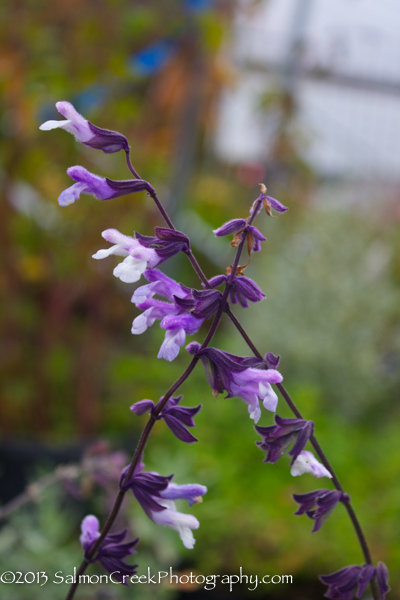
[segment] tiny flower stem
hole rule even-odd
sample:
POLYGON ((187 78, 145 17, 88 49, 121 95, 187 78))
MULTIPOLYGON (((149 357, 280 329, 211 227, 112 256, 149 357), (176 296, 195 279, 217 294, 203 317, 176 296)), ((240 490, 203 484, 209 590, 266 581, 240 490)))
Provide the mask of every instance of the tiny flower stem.
POLYGON ((126 155, 126 159, 127 165, 129 169, 136 179, 141 179, 139 175, 134 168, 131 161, 130 156, 130 150, 126 150, 128 151, 125 151, 126 155))

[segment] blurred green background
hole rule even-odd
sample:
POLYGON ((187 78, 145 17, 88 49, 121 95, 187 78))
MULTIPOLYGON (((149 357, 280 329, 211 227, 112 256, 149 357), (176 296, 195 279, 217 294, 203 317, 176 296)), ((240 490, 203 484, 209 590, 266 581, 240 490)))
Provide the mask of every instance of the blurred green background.
MULTIPOLYGON (((104 244, 100 234, 106 227, 149 235, 161 221, 149 198, 142 194, 101 204, 86 196, 65 210, 56 205, 57 196, 71 184, 65 169, 75 163, 115 180, 129 177, 122 154, 107 155, 78 144, 64 132, 39 133, 39 124, 56 117, 54 102, 67 99, 94 124, 124 133, 132 145, 132 161, 138 172, 156 188, 178 225, 192 236, 194 249, 208 277, 223 272, 234 254, 226 239, 213 240, 211 230, 230 218, 245 217, 258 192, 258 175, 263 176, 270 192, 291 209, 274 221, 261 214, 257 225, 269 238, 246 272, 261 285, 268 299, 247 310, 234 309, 261 351, 280 354, 285 384, 305 416, 315 421, 317 436, 355 505, 376 559, 388 563, 393 590, 400 591, 397 567, 400 563, 398 402, 400 378, 400 272, 398 223, 392 210, 317 201, 321 189, 333 200, 342 193, 340 181, 322 181, 298 151, 291 123, 295 110, 286 90, 259 99, 263 111, 279 102, 282 111, 271 163, 263 167, 227 164, 215 154, 213 140, 221 91, 235 80, 234 66, 220 50, 232 34, 234 2, 91 0, 7 0, 0 7, 1 159, 0 252, 1 270, 1 491, 4 504, 38 478, 43 484, 43 493, 32 493, 34 498, 2 520, 0 531, 0 570, 69 572, 80 563, 79 526, 83 515, 94 511, 103 520, 115 494, 118 471, 132 452, 146 419, 132 416, 129 405, 144 398, 158 399, 190 362, 184 349, 172 364, 154 358, 165 333, 156 326, 137 338, 129 333, 132 319, 139 313, 129 301, 134 286, 123 284, 111 275, 117 260, 94 261, 89 257, 104 244), (53 472, 57 462, 80 464, 76 473, 57 472, 53 480, 40 479, 53 472), (91 447, 98 439, 107 440, 110 449, 126 451, 127 457, 109 454, 106 444, 91 447), (100 456, 102 479, 87 456, 100 456)), ((297 509, 290 495, 330 485, 309 475, 293 480, 286 457, 275 465, 265 465, 244 403, 239 399, 214 399, 200 365, 183 387, 184 405, 204 404, 196 420, 198 443, 185 448, 161 422, 155 429, 145 454, 146 468, 166 475, 174 473, 176 483, 196 482, 209 486, 204 502, 191 510, 201 522, 194 551, 185 550, 175 532, 156 527, 128 497, 119 524, 141 538, 137 558, 140 573, 172 566, 176 572, 188 569, 204 574, 245 572, 251 574, 293 574, 295 584, 250 593, 262 597, 309 599, 323 597, 317 576, 363 560, 344 510, 339 506, 319 533, 311 535, 312 521, 291 515, 297 509)), ((78 598, 177 597, 184 589, 98 587, 79 589, 78 598)), ((67 586, 0 585, 0 598, 64 598, 67 586)), ((226 319, 217 334, 215 345, 233 353, 249 354, 242 340, 226 319)), ((184 257, 174 257, 162 270, 189 286, 200 286, 184 257)), ((272 415, 264 413, 260 425, 272 424, 272 415)), ((278 414, 291 416, 281 399, 278 414)), ((207 330, 205 325, 195 338, 200 342, 207 330)), ((193 599, 202 596, 197 588, 190 592, 193 599)))

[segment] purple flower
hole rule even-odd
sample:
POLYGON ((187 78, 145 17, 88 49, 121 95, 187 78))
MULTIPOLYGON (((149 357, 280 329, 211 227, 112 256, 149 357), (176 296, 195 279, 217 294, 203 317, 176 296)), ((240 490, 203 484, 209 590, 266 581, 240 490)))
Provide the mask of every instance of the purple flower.
POLYGON ((122 150, 129 151, 129 144, 125 136, 117 132, 97 127, 82 117, 75 109, 72 104, 66 101, 61 101, 56 103, 56 107, 59 113, 63 115, 67 120, 61 121, 50 120, 42 124, 39 129, 47 131, 57 128, 62 128, 75 136, 76 140, 88 146, 102 150, 106 153, 113 153, 122 150))
POLYGON ((186 338, 186 334, 193 334, 197 332, 206 317, 199 318, 190 311, 196 307, 196 302, 190 289, 176 282, 156 269, 148 269, 144 274, 150 284, 138 288, 134 293, 131 300, 143 313, 134 319, 131 331, 137 335, 141 334, 157 320, 161 320, 160 327, 166 330, 165 338, 159 350, 158 357, 170 361, 174 360, 179 353, 180 347, 184 345, 186 338), (166 297, 170 302, 161 301, 152 297, 157 294, 166 297))
POLYGON ((217 237, 221 237, 237 233, 243 230, 246 225, 246 219, 233 219, 214 231, 214 233, 217 237))
POLYGON ((178 485, 171 483, 172 475, 167 478, 156 473, 141 473, 144 465, 140 464, 129 481, 125 481, 128 467, 122 472, 120 486, 124 490, 131 489, 135 497, 149 518, 158 524, 172 528, 178 532, 185 547, 192 550, 195 543, 192 530, 199 528, 199 522, 193 515, 177 512, 174 500, 179 499, 186 499, 190 506, 201 501, 201 497, 207 492, 207 487, 197 484, 178 485))
POLYGON ((174 360, 179 353, 180 348, 185 344, 186 338, 186 334, 192 335, 196 333, 202 324, 204 320, 197 318, 189 313, 176 315, 168 315, 163 318, 160 323, 160 327, 166 330, 165 338, 161 346, 157 358, 163 358, 170 362, 174 360))
POLYGON ((320 576, 320 580, 328 587, 325 597, 335 600, 351 600, 362 597, 367 586, 373 579, 376 575, 379 590, 380 600, 385 600, 387 594, 390 590, 388 583, 388 571, 385 563, 379 562, 376 568, 370 564, 361 566, 353 565, 344 568, 332 574, 320 576))
POLYGON ((389 573, 387 567, 382 561, 377 564, 376 573, 377 579, 380 595, 380 600, 385 600, 387 594, 391 589, 388 583, 389 577, 389 573))
POLYGON ((279 372, 273 369, 267 369, 265 362, 252 357, 239 357, 214 348, 202 349, 197 342, 193 342, 186 347, 189 354, 196 355, 201 359, 205 368, 206 376, 215 396, 226 390, 228 398, 234 396, 239 396, 247 403, 250 416, 257 423, 261 415, 259 401, 261 401, 266 409, 275 412, 278 399, 270 384, 282 382, 283 378, 279 372))
POLYGON ((279 213, 283 213, 289 210, 277 200, 267 195, 267 189, 264 184, 261 184, 261 193, 259 197, 255 201, 251 210, 251 214, 254 214, 254 211, 257 215, 260 211, 263 204, 268 215, 272 216, 271 208, 272 209, 279 213))
MULTIPOLYGON (((254 303, 265 299, 265 296, 261 289, 249 278, 245 276, 238 277, 235 277, 233 281, 229 296, 230 300, 234 304, 239 303, 243 307, 249 307, 248 300, 254 303)), ((225 275, 218 275, 209 280, 211 287, 215 288, 227 282, 229 276, 225 275)))
POLYGON ((277 200, 269 196, 264 196, 263 198, 264 202, 264 206, 265 206, 267 211, 268 206, 274 210, 279 213, 283 213, 289 210, 288 208, 283 205, 277 200))
POLYGON ((265 241, 266 239, 260 231, 254 226, 247 226, 247 223, 245 219, 235 219, 226 223, 218 229, 214 230, 214 234, 219 237, 235 234, 234 238, 231 245, 235 247, 239 244, 243 233, 247 236, 248 246, 249 253, 253 251, 261 251, 261 241, 265 241))
POLYGON ((288 454, 292 457, 292 466, 304 448, 313 431, 314 426, 312 421, 308 421, 301 419, 291 419, 285 418, 275 415, 275 425, 265 427, 255 426, 257 432, 264 438, 262 442, 256 442, 260 449, 268 451, 264 462, 276 463, 279 458, 284 455, 290 446, 294 443, 293 447, 288 454))
POLYGON ((293 494, 293 498, 301 507, 293 514, 298 515, 307 514, 307 516, 315 522, 312 532, 317 532, 334 509, 339 501, 345 503, 349 500, 349 496, 346 494, 337 490, 320 489, 315 491, 304 494, 293 494))
POLYGON ((127 533, 127 529, 118 533, 107 535, 96 552, 94 558, 89 558, 90 550, 100 536, 99 525, 98 519, 93 515, 88 515, 82 520, 80 541, 86 558, 91 563, 98 561, 101 565, 119 581, 127 585, 124 580, 124 576, 131 576, 135 574, 137 565, 128 565, 122 560, 127 556, 137 552, 132 549, 138 544, 138 539, 131 542, 122 543, 127 533))
POLYGON ((121 196, 146 190, 149 193, 154 191, 152 187, 148 182, 137 179, 122 181, 116 181, 101 177, 91 173, 81 166, 74 166, 67 169, 67 173, 71 178, 77 182, 62 192, 57 200, 60 206, 67 206, 73 203, 79 198, 81 193, 92 195, 100 200, 109 200, 121 196))
POLYGON ((155 414, 155 406, 153 400, 143 400, 136 403, 131 406, 131 410, 137 415, 141 415, 149 412, 157 420, 163 419, 167 425, 177 438, 186 443, 192 443, 198 441, 196 437, 191 434, 186 428, 195 426, 193 418, 200 410, 202 406, 201 404, 194 408, 178 406, 183 396, 181 395, 177 397, 171 397, 158 415, 155 414))
POLYGON ((291 476, 299 476, 305 473, 309 473, 313 475, 318 478, 325 477, 332 478, 331 474, 315 457, 312 452, 308 451, 302 451, 297 457, 294 461, 291 468, 291 476))
POLYGON ((115 267, 113 274, 125 283, 132 283, 138 281, 148 267, 153 267, 161 263, 164 260, 159 256, 155 250, 143 247, 138 240, 125 235, 114 229, 109 229, 102 232, 102 237, 113 244, 110 248, 98 250, 92 257, 96 259, 102 259, 112 255, 125 256, 125 259, 115 267))

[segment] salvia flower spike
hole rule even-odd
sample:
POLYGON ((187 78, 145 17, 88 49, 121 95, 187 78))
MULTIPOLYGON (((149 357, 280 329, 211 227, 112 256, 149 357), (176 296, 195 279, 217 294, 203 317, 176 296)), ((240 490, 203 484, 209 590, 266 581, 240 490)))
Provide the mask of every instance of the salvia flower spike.
MULTIPOLYGON (((362 567, 354 565, 320 578, 329 586, 326 597, 337 600, 359 599, 370 581, 374 600, 384 600, 389 589, 387 568, 382 562, 373 567, 366 540, 347 494, 343 492, 335 474, 317 461, 312 453, 303 449, 309 439, 326 466, 330 466, 313 434, 313 422, 304 420, 281 382, 283 378, 277 370, 280 357, 268 352, 263 358, 230 310, 227 301, 248 307, 248 302, 258 302, 265 297, 259 287, 244 274, 253 253, 260 250, 265 237, 252 223, 263 207, 270 217, 273 210, 284 214, 288 209, 277 200, 267 195, 267 188, 261 183, 261 194, 254 202, 248 219, 233 219, 214 231, 217 237, 233 235, 232 246, 237 248, 235 257, 225 275, 218 275, 208 283, 191 250, 189 237, 175 229, 170 218, 148 182, 141 180, 130 161, 127 139, 119 133, 99 128, 85 119, 67 102, 58 102, 56 107, 66 119, 62 121, 48 121, 40 127, 44 130, 60 128, 71 133, 82 143, 108 153, 125 150, 128 167, 136 180, 117 181, 95 175, 80 166, 71 167, 67 172, 76 182, 59 196, 60 206, 66 206, 76 201, 81 193, 90 194, 101 200, 110 200, 119 196, 144 191, 153 198, 168 227, 156 227, 155 236, 146 236, 136 233, 136 238, 126 236, 114 229, 103 231, 103 237, 112 243, 112 247, 97 251, 93 258, 101 259, 114 254, 125 258, 114 270, 114 274, 126 283, 136 282, 144 272, 149 283, 135 290, 131 300, 144 312, 133 323, 132 333, 142 333, 158 319, 166 334, 158 356, 172 361, 185 341, 186 334, 196 332, 205 319, 217 313, 202 346, 195 341, 186 348, 194 358, 182 374, 155 406, 152 400, 143 400, 134 404, 131 411, 138 415, 150 412, 150 418, 143 432, 131 463, 121 474, 120 490, 104 529, 100 534, 98 520, 91 514, 82 523, 81 543, 86 557, 78 571, 83 574, 89 562, 99 561, 109 572, 118 571, 122 579, 136 572, 136 566, 127 565, 123 559, 134 551, 137 540, 123 544, 126 532, 110 534, 110 529, 119 512, 124 494, 130 489, 150 519, 178 531, 185 547, 191 549, 195 542, 192 531, 200 525, 196 517, 176 511, 174 499, 187 499, 190 506, 201 500, 208 489, 198 484, 176 485, 171 482, 172 476, 164 477, 156 473, 144 473, 141 458, 152 429, 156 420, 163 420, 178 439, 187 443, 197 441, 187 428, 194 426, 194 417, 200 409, 179 406, 181 396, 172 396, 191 373, 198 359, 203 362, 207 378, 215 396, 225 390, 228 397, 239 396, 247 403, 250 416, 257 423, 261 415, 260 402, 270 411, 275 411, 278 399, 270 384, 275 382, 297 419, 286 419, 276 416, 274 426, 256 428, 263 440, 257 443, 260 448, 267 451, 266 462, 275 462, 286 452, 292 457, 291 472, 293 476, 308 472, 315 476, 332 478, 336 490, 322 489, 292 497, 300 505, 295 515, 305 514, 315 521, 313 531, 317 531, 339 501, 344 504, 350 516, 366 561, 362 567), (225 310, 254 353, 256 357, 240 357, 208 346, 218 327, 225 310), (184 252, 207 289, 202 291, 192 290, 160 273, 154 268, 178 252, 184 252), (249 259, 246 264, 239 265, 246 240, 249 259), (156 294, 166 297, 168 302, 153 299, 156 294), (223 293, 216 290, 222 284, 226 285, 223 293)), ((67 596, 68 600, 73 598, 76 588, 74 583, 67 596)))

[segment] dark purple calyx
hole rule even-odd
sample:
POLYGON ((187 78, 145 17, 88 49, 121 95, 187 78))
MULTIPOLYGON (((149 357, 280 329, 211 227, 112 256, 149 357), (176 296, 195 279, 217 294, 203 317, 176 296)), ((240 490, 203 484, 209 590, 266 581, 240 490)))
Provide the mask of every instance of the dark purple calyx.
POLYGON ((289 447, 294 443, 293 447, 287 454, 292 457, 292 466, 297 457, 302 451, 313 432, 314 426, 313 422, 300 419, 295 419, 285 418, 275 415, 275 425, 264 427, 256 426, 255 428, 259 434, 263 437, 263 441, 255 442, 261 450, 266 450, 267 454, 264 462, 268 462, 273 464, 288 451, 289 447))
POLYGON ((130 409, 137 415, 142 415, 149 411, 155 420, 159 420, 163 419, 169 428, 177 438, 186 443, 192 443, 198 441, 197 438, 190 433, 187 428, 195 426, 194 417, 201 409, 201 404, 195 407, 188 407, 178 406, 183 396, 179 396, 170 398, 159 414, 156 413, 156 407, 152 400, 146 400, 140 401, 134 404, 130 409))
POLYGON ((145 247, 154 249, 160 257, 166 260, 181 251, 187 253, 190 251, 190 241, 188 237, 181 232, 163 227, 155 227, 155 236, 145 236, 135 231, 135 238, 145 247))
POLYGON ((123 135, 117 132, 111 130, 100 128, 88 121, 88 125, 94 136, 91 140, 83 143, 88 146, 96 149, 100 149, 106 153, 114 153, 123 150, 129 153, 130 147, 127 138, 123 135))
POLYGON ((138 179, 124 180, 119 181, 106 178, 105 179, 110 188, 114 190, 114 194, 110 198, 114 198, 126 195, 143 191, 147 191, 149 194, 154 192, 154 188, 147 182, 143 180, 138 179))

